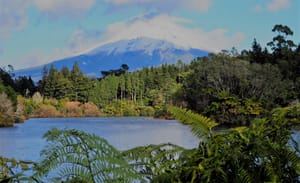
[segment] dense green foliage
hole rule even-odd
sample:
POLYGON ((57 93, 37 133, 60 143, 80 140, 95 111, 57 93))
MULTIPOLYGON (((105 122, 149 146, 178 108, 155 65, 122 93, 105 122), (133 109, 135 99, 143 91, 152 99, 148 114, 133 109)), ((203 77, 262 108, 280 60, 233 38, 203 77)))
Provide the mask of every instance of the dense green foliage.
POLYGON ((93 89, 91 93, 90 100, 98 106, 105 113, 120 116, 127 116, 130 114, 134 116, 140 116, 152 114, 156 111, 157 116, 163 106, 169 103, 173 100, 173 96, 179 87, 176 78, 180 72, 177 66, 173 65, 162 65, 161 67, 153 68, 147 68, 131 73, 127 72, 119 76, 113 75, 109 75, 100 80, 94 80, 93 89))
POLYGON ((99 116, 100 114, 108 116, 151 116, 165 118, 169 118, 170 114, 166 110, 168 104, 185 107, 211 118, 222 124, 231 126, 248 125, 253 119, 269 115, 273 108, 284 107, 297 102, 300 98, 300 45, 296 46, 290 38, 293 34, 289 27, 282 25, 275 25, 273 29, 274 37, 264 49, 255 38, 250 50, 244 50, 240 53, 235 49, 228 51, 224 50, 220 53, 210 55, 206 57, 194 59, 190 64, 185 64, 179 60, 176 64, 168 65, 164 64, 157 67, 144 68, 130 73, 129 68, 124 62, 119 69, 102 71, 103 78, 90 78, 84 75, 75 61, 71 70, 65 67, 58 71, 54 67, 44 68, 42 78, 35 87, 31 78, 21 77, 13 79, 13 66, 0 70, 0 76, 2 80, 0 91, 6 93, 8 99, 12 102, 15 112, 22 113, 27 117, 57 117, 80 116, 99 116), (85 107, 86 102, 94 109, 97 105, 96 114, 85 115, 81 107, 85 107), (25 98, 19 106, 17 99, 18 94, 25 98), (35 97, 40 94, 41 98, 37 103, 35 97), (71 102, 70 105, 65 105, 66 101, 71 102))
POLYGON ((36 88, 32 79, 30 78, 32 77, 27 77, 23 76, 18 78, 13 79, 14 74, 13 73, 13 67, 10 65, 8 65, 8 68, 0 68, 0 79, 5 87, 11 88, 14 92, 18 93, 24 96, 32 96, 32 95, 36 90, 36 88))
POLYGON ((292 138, 293 128, 300 125, 300 104, 293 106, 274 109, 271 116, 254 120, 249 127, 240 127, 225 129, 218 129, 218 123, 211 119, 184 109, 169 106, 169 111, 181 122, 190 126, 192 131, 199 139, 199 146, 193 149, 187 149, 171 144, 152 145, 133 148, 120 153, 104 139, 75 130, 63 130, 53 129, 46 133, 44 137, 49 142, 42 152, 42 161, 38 163, 18 161, 5 158, 0 159, 1 180, 5 181, 12 180, 16 182, 26 180, 33 182, 41 182, 45 181, 58 182, 64 181, 69 182, 132 182, 136 181, 147 182, 216 182, 300 182, 300 155, 299 144, 292 138), (26 174, 26 170, 32 170, 26 174))
POLYGON ((29 161, 18 161, 14 159, 8 158, 0 157, 0 181, 1 183, 12 182, 38 182, 35 178, 31 176, 29 172, 31 172, 32 173, 37 165, 35 162, 29 161))
POLYGON ((124 152, 125 156, 133 163, 132 165, 144 176, 153 182, 238 182, 300 182, 300 166, 299 145, 292 137, 292 130, 295 126, 299 126, 300 105, 295 106, 275 109, 269 117, 255 120, 249 127, 240 127, 223 130, 218 129, 218 123, 210 119, 187 110, 174 107, 170 108, 171 113, 180 121, 190 126, 192 131, 199 139, 199 145, 196 149, 185 150, 179 147, 170 145, 154 145, 135 148, 124 152))
POLYGON ((48 72, 46 68, 45 68, 43 77, 39 84, 42 86, 39 86, 41 94, 45 97, 59 99, 68 98, 73 101, 86 102, 88 102, 89 92, 91 88, 91 80, 81 72, 77 62, 76 61, 71 71, 68 70, 68 68, 64 68, 60 71, 58 72, 52 65, 48 72))
POLYGON ((185 98, 190 108, 196 111, 215 118, 222 123, 235 124, 239 125, 240 124, 247 123, 252 119, 263 114, 265 109, 271 109, 276 104, 284 104, 287 100, 288 96, 288 92, 291 87, 290 81, 283 80, 280 71, 277 67, 270 64, 250 64, 249 62, 238 60, 238 59, 226 56, 212 56, 192 63, 193 69, 191 73, 187 77, 184 83, 183 88, 185 94, 185 98))
POLYGON ((222 123, 228 125, 241 125, 248 124, 254 118, 268 115, 273 108, 287 106, 292 103, 299 101, 300 93, 300 61, 300 44, 296 49, 296 46, 288 37, 294 34, 287 26, 279 25, 275 25, 272 31, 277 34, 269 44, 271 52, 270 54, 267 48, 262 48, 255 38, 251 50, 243 50, 240 55, 234 51, 216 54, 212 54, 204 58, 199 58, 191 63, 189 73, 183 81, 183 91, 184 99, 187 103, 188 108, 213 118, 222 123))
POLYGON ((0 127, 9 127, 13 126, 15 122, 21 122, 22 114, 19 113, 20 107, 17 100, 17 96, 14 90, 9 86, 4 86, 2 83, 1 78, 0 81, 0 123, 0 127))
POLYGON ((70 181, 74 179, 77 181, 84 182, 133 182, 141 179, 139 175, 128 164, 118 151, 104 139, 96 136, 87 134, 81 131, 73 130, 64 130, 52 129, 43 136, 49 142, 47 147, 41 152, 42 160, 39 166, 39 171, 38 176, 43 176, 54 171, 58 173, 59 177, 53 177, 51 178, 57 181, 65 180, 70 181))
POLYGON ((202 130, 198 123, 203 120, 201 117, 195 118, 195 114, 177 109, 172 109, 172 112, 180 119, 185 119, 190 118, 190 126, 198 130, 193 133, 206 137, 200 143, 198 148, 189 152, 185 159, 183 156, 183 165, 179 171, 180 179, 183 182, 261 182, 295 182, 299 181, 299 169, 300 161, 298 145, 292 146, 288 143, 291 138, 293 126, 299 125, 299 105, 297 106, 277 109, 272 112, 272 116, 256 120, 248 127, 243 127, 235 128, 223 131, 212 131, 202 130))

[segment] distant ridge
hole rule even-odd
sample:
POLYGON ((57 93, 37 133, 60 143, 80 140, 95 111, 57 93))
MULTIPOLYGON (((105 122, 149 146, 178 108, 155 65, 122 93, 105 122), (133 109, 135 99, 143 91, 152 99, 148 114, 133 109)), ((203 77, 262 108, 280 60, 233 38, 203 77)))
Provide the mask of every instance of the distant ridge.
MULTIPOLYGON (((128 40, 121 40, 113 43, 109 43, 98 47, 86 53, 79 55, 54 61, 45 65, 48 69, 52 65, 59 70, 64 66, 71 69, 75 61, 77 61, 82 71, 87 75, 93 77, 101 77, 101 71, 119 68, 122 64, 127 64, 131 71, 151 66, 158 66, 165 63, 169 64, 176 63, 179 59, 184 62, 188 62, 197 57, 207 56, 208 52, 203 50, 191 48, 184 48, 167 41, 143 37, 134 39, 128 40)), ((21 76, 31 76, 34 81, 38 81, 42 76, 43 66, 34 67, 15 71, 16 77, 21 76)))

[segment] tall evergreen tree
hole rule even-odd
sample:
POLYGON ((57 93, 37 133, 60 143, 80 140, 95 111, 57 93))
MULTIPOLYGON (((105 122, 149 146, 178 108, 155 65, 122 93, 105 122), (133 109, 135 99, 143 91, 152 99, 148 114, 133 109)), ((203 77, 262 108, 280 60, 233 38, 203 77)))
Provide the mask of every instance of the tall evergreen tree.
POLYGON ((75 62, 71 71, 70 77, 72 82, 73 87, 72 89, 71 100, 83 102, 87 102, 88 100, 88 91, 90 88, 90 83, 88 78, 84 76, 79 67, 78 62, 75 62))
POLYGON ((55 95, 56 90, 55 86, 56 84, 57 70, 53 67, 55 66, 51 65, 47 76, 48 77, 42 76, 46 78, 43 78, 45 84, 44 85, 44 92, 43 92, 45 97, 53 98, 55 95))

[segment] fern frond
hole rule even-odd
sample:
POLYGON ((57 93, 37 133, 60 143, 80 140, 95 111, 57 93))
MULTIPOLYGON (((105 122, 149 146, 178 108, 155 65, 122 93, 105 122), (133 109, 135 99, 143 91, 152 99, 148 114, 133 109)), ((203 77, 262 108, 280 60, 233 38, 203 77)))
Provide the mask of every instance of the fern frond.
POLYGON ((94 135, 86 134, 85 132, 72 129, 73 130, 64 130, 52 129, 45 134, 44 137, 49 142, 45 149, 41 153, 42 159, 40 166, 39 176, 46 175, 52 172, 58 172, 59 176, 60 177, 66 180, 70 180, 75 179, 84 180, 88 182, 111 182, 122 179, 122 182, 130 182, 142 179, 137 172, 126 162, 119 151, 118 151, 104 139, 94 135))
POLYGON ((180 163, 179 159, 181 155, 185 150, 184 148, 173 144, 168 143, 166 144, 152 145, 146 146, 142 146, 138 147, 122 152, 123 155, 132 166, 138 171, 146 178, 152 180, 158 176, 162 175, 166 175, 165 173, 175 172, 178 167, 180 167, 180 163))
POLYGON ((211 129, 219 125, 212 119, 206 117, 199 114, 193 113, 192 111, 176 107, 172 106, 171 105, 168 109, 176 119, 180 121, 181 123, 186 124, 190 126, 193 133, 200 139, 202 139, 211 135, 211 129))
POLYGON ((253 182, 250 174, 243 168, 239 167, 238 170, 237 174, 239 175, 235 176, 239 179, 235 181, 237 182, 235 183, 251 183, 253 182))
POLYGON ((35 178, 31 175, 33 174, 36 163, 32 161, 28 161, 16 160, 12 158, 8 158, 2 157, 0 155, 0 182, 36 182, 35 178))

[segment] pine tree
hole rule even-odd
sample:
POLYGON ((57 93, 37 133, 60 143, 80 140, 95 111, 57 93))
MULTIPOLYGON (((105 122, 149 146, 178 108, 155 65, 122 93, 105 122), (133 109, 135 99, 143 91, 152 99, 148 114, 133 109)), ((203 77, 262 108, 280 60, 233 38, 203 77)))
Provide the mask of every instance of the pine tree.
POLYGON ((55 86, 57 74, 57 70, 55 69, 53 65, 50 66, 52 67, 50 67, 48 75, 45 77, 46 76, 42 76, 46 78, 43 78, 44 82, 44 90, 43 92, 45 97, 53 98, 55 94, 56 89, 55 86))
POLYGON ((81 71, 77 62, 75 62, 71 71, 70 78, 73 86, 71 95, 70 96, 71 100, 75 101, 86 102, 88 101, 88 96, 89 92, 88 91, 91 87, 91 83, 89 79, 90 78, 85 77, 81 71))

